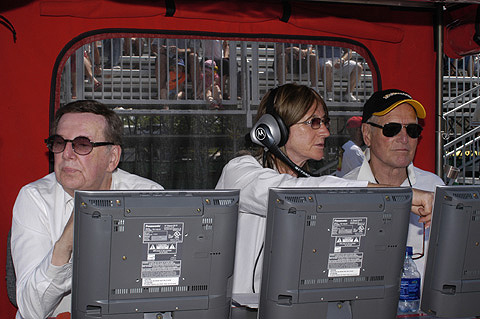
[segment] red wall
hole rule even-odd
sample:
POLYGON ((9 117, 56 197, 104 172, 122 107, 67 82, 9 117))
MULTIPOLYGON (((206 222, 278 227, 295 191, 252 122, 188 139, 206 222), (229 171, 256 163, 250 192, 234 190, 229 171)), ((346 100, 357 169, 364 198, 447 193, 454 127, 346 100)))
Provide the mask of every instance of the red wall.
MULTIPOLYGON (((0 134, 0 192, 4 201, 0 209, 0 277, 4 278, 6 239, 11 223, 11 210, 20 187, 47 174, 48 170, 48 158, 43 141, 48 135, 52 72, 58 55, 68 42, 81 34, 95 29, 116 28, 187 30, 210 32, 241 33, 341 37, 349 38, 363 44, 371 51, 379 66, 383 89, 394 87, 406 90, 423 103, 427 110, 427 116, 423 138, 419 146, 423 150, 417 154, 416 163, 419 167, 434 171, 434 119, 435 73, 434 64, 432 14, 428 12, 414 12, 391 10, 385 7, 342 5, 328 5, 320 3, 311 3, 300 6, 293 5, 290 23, 280 22, 281 5, 274 5, 229 1, 187 2, 177 0, 177 9, 175 17, 165 17, 165 8, 130 6, 124 2, 120 3, 99 0, 95 1, 75 1, 64 3, 56 1, 43 2, 35 1, 18 8, 0 11, 15 27, 18 39, 14 44, 11 32, 0 24, 0 68, 1 72, 0 83, 2 119, 0 134), (61 16, 67 13, 83 17, 61 16)), ((7 299, 5 285, 0 286, 0 318, 13 318, 15 311, 7 299)))

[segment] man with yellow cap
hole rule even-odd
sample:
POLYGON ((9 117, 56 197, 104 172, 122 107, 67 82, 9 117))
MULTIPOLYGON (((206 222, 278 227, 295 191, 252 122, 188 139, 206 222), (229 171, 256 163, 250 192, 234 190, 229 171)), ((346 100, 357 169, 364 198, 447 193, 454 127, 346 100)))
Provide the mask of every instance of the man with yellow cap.
MULTIPOLYGON (((390 89, 376 92, 364 104, 362 119, 362 132, 364 141, 367 146, 365 153, 365 159, 360 167, 355 168, 343 177, 347 179, 364 180, 374 183, 410 187, 433 192, 436 186, 445 184, 437 175, 415 167, 412 162, 415 154, 419 138, 423 129, 417 120, 426 118, 426 112, 422 104, 403 91, 395 89, 390 89)), ((429 236, 429 229, 424 227, 423 223, 418 223, 418 215, 411 213, 407 242, 407 246, 412 246, 418 269, 423 279, 429 236)))

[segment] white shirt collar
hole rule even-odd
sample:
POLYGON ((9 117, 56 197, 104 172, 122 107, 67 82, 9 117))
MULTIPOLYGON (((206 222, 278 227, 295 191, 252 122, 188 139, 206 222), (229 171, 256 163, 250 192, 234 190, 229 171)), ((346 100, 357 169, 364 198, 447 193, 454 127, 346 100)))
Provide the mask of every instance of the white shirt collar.
MULTIPOLYGON (((365 159, 360 168, 357 180, 366 180, 372 183, 377 183, 377 182, 374 176, 369 163, 371 154, 370 153, 370 148, 365 149, 365 159)), ((416 177, 414 169, 413 163, 410 163, 407 168, 408 176, 408 178, 400 185, 403 186, 410 186, 410 184, 411 183, 412 186, 416 184, 416 177)))

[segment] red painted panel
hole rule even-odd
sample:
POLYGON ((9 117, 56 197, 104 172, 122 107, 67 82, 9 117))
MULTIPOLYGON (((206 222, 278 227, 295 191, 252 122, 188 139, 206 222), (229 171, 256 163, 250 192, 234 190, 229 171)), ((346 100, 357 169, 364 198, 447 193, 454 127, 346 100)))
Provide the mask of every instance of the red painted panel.
MULTIPOLYGON (((191 30, 205 32, 215 32, 268 35, 292 35, 322 37, 338 37, 357 41, 365 46, 372 54, 378 64, 383 88, 395 87, 408 91, 428 109, 423 138, 419 146, 423 150, 418 153, 415 161, 419 167, 432 171, 434 167, 435 55, 433 48, 432 13, 425 11, 394 10, 383 7, 337 4, 331 5, 314 2, 297 7, 292 3, 292 16, 289 24, 278 20, 282 15, 281 6, 260 2, 211 1, 191 2, 177 0, 176 17, 164 17, 165 8, 133 5, 125 2, 103 1, 76 1, 67 3, 59 1, 33 1, 2 13, 14 26, 17 32, 17 42, 13 43, 12 33, 0 25, 0 69, 2 73, 0 80, 2 119, 0 135, 0 166, 2 181, 0 188, 3 200, 0 213, 2 220, 0 224, 0 277, 4 276, 6 235, 10 226, 11 210, 20 187, 48 173, 48 159, 43 140, 48 134, 52 74, 55 62, 62 49, 74 38, 86 32, 107 28, 154 29, 163 30, 191 30)), ((9 303, 4 286, 0 290, 0 318, 13 318, 15 311, 9 303)))

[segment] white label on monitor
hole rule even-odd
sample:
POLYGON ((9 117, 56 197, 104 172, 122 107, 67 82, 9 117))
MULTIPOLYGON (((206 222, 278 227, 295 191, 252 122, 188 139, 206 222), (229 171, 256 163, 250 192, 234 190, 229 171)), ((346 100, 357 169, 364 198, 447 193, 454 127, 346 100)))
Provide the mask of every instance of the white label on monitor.
POLYGON ((356 276, 360 276, 360 271, 363 261, 363 252, 357 252, 353 253, 329 253, 328 270, 328 277, 337 277, 356 276))
POLYGON ((183 237, 184 225, 183 221, 178 223, 145 223, 143 226, 143 243, 176 243, 183 242, 183 237))
POLYGON ((177 252, 177 244, 170 243, 150 243, 148 245, 147 260, 156 260, 156 258, 155 258, 157 254, 176 254, 177 252))
POLYGON ((331 235, 332 237, 351 236, 366 236, 367 217, 349 217, 347 218, 334 218, 332 222, 332 228, 331 235))
POLYGON ((145 286, 170 286, 179 284, 179 279, 181 272, 181 260, 166 260, 164 261, 142 261, 142 271, 141 269, 142 285, 145 286))
POLYGON ((142 281, 142 285, 143 287, 162 286, 177 286, 179 283, 179 278, 177 277, 173 277, 169 278, 143 278, 142 281))
POLYGON ((329 269, 328 273, 328 277, 342 277, 359 276, 360 274, 360 269, 354 268, 350 269, 329 269))
POLYGON ((360 245, 361 237, 357 236, 344 236, 340 237, 336 237, 335 239, 335 243, 334 252, 343 252, 341 251, 346 249, 344 248, 352 248, 352 247, 356 248, 360 247, 360 245))

